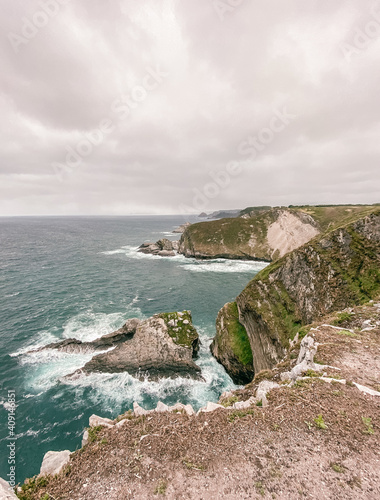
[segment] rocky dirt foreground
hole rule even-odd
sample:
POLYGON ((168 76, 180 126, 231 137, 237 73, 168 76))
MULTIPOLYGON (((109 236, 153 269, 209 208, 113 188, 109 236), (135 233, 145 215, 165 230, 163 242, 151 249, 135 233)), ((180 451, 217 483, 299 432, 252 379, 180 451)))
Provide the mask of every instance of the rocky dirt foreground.
POLYGON ((136 405, 136 414, 130 411, 106 426, 94 425, 88 432, 88 443, 81 449, 72 454, 69 462, 58 475, 31 479, 17 494, 20 499, 68 500, 185 499, 313 499, 379 499, 380 493, 380 303, 372 303, 338 313, 306 328, 307 334, 302 340, 296 339, 285 360, 271 371, 260 372, 251 383, 240 390, 223 395, 219 405, 212 405, 195 415, 179 407, 171 411, 145 413, 136 405), (271 385, 275 387, 266 394, 262 389, 271 385))

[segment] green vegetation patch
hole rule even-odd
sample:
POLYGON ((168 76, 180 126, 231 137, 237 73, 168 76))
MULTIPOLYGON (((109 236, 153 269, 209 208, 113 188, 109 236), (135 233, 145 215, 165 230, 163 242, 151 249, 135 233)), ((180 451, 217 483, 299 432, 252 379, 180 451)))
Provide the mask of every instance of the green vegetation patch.
POLYGON ((377 208, 376 205, 336 205, 326 206, 320 205, 318 206, 306 206, 290 207, 296 211, 301 211, 311 216, 318 224, 321 230, 322 231, 333 230, 342 225, 352 222, 373 212, 377 208))
POLYGON ((337 463, 331 463, 330 465, 333 470, 338 473, 344 473, 345 469, 343 466, 337 463))
POLYGON ((315 419, 314 417, 314 422, 319 429, 325 430, 328 428, 324 421, 322 414, 319 414, 315 419))
POLYGON ((188 227, 183 234, 180 241, 180 245, 193 254, 206 258, 211 257, 226 257, 233 254, 237 258, 251 258, 260 259, 268 261, 271 260, 271 253, 267 241, 267 233, 268 227, 277 219, 278 211, 270 209, 254 211, 249 218, 228 218, 211 221, 196 223, 188 227))
POLYGON ((335 319, 331 322, 334 326, 338 326, 345 322, 350 321, 352 317, 353 314, 348 312, 342 312, 337 314, 335 319))
POLYGON ((103 426, 99 426, 101 425, 97 426, 91 427, 87 429, 88 433, 89 442, 91 443, 97 441, 99 438, 99 434, 103 428, 103 426))
POLYGON ((233 422, 237 419, 242 418, 248 415, 254 415, 254 410, 252 409, 248 409, 244 410, 233 410, 228 416, 228 420, 229 422, 233 422))
POLYGON ((187 458, 186 458, 182 460, 183 466, 184 464, 186 468, 190 470, 195 470, 204 471, 205 469, 204 465, 203 464, 195 463, 189 459, 187 458))
POLYGON ((239 397, 235 396, 231 396, 223 400, 219 403, 226 408, 233 405, 235 403, 239 401, 239 397))
POLYGON ((166 480, 162 479, 160 479, 154 491, 154 494, 157 495, 163 495, 167 492, 166 491, 168 485, 166 480))
POLYGON ((337 335, 341 335, 346 336, 352 338, 354 338, 358 336, 354 333, 347 330, 339 330, 335 332, 337 335))
POLYGON ((243 366, 252 365, 253 359, 250 342, 246 331, 243 325, 239 321, 239 317, 238 308, 236 302, 233 302, 228 304, 227 320, 227 324, 226 326, 230 336, 230 346, 235 356, 243 366))
POLYGON ((374 433, 374 431, 372 423, 372 419, 368 417, 362 417, 362 421, 365 427, 366 428, 362 431, 364 434, 373 435, 374 433))
POLYGON ((40 477, 36 476, 29 479, 21 486, 21 492, 18 492, 17 495, 20 500, 31 500, 35 497, 35 493, 41 488, 48 486, 50 480, 50 476, 42 476, 40 477))
POLYGON ((168 329, 168 333, 175 343, 184 347, 194 348, 198 345, 199 339, 198 333, 192 323, 191 312, 186 310, 181 313, 176 312, 162 313, 157 316, 164 320, 168 329))

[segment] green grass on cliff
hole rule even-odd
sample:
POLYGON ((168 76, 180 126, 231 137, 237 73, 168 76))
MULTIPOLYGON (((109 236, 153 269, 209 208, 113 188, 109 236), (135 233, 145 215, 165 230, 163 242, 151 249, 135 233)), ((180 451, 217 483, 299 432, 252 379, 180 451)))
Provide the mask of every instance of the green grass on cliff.
POLYGON ((317 223, 322 233, 323 232, 335 229, 340 226, 346 225, 366 215, 371 213, 378 208, 376 205, 338 205, 324 206, 296 206, 289 208, 293 211, 301 211, 311 216, 317 223))
POLYGON ((268 243, 267 238, 268 227, 277 219, 280 210, 287 210, 297 215, 306 214, 312 217, 321 232, 331 231, 341 226, 345 225, 378 209, 376 205, 369 206, 363 205, 333 205, 331 206, 312 206, 268 207, 249 207, 241 211, 241 215, 250 215, 246 218, 240 217, 201 222, 193 224, 186 229, 181 238, 184 247, 194 255, 205 258, 217 257, 242 258, 254 258, 267 261, 276 260, 279 255, 279 250, 274 254, 268 243))
POLYGON ((183 242, 187 248, 204 257, 228 257, 233 255, 236 258, 252 258, 254 244, 254 254, 255 258, 268 261, 271 259, 267 243, 267 230, 270 224, 276 220, 276 214, 272 209, 267 211, 259 212, 254 216, 247 219, 241 217, 196 223, 188 227, 181 237, 181 243, 183 242))
POLYGON ((252 365, 253 361, 252 352, 248 336, 244 326, 239 321, 239 315, 236 302, 229 303, 228 312, 227 328, 230 335, 230 342, 231 348, 235 356, 242 365, 252 365))
POLYGON ((162 313, 157 316, 162 318, 167 326, 168 330, 168 333, 175 343, 182 346, 192 348, 195 341, 199 338, 198 333, 194 327, 192 323, 192 318, 190 312, 185 310, 180 313, 176 312, 162 313), (169 325, 170 321, 176 322, 176 326, 169 325))

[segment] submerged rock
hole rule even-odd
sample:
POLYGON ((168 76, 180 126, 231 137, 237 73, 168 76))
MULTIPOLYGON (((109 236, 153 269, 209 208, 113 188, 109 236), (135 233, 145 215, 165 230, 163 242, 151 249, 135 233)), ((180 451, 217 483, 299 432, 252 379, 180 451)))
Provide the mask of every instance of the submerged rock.
POLYGON ((191 321, 191 315, 188 310, 181 313, 162 313, 140 322, 133 337, 116 346, 113 350, 95 356, 80 371, 86 373, 101 372, 112 373, 127 372, 140 379, 157 379, 161 377, 168 377, 189 376, 201 380, 201 369, 192 361, 199 349, 199 336, 191 321), (174 324, 178 325, 176 327, 170 326, 174 324), (187 325, 183 322, 187 320, 187 325))

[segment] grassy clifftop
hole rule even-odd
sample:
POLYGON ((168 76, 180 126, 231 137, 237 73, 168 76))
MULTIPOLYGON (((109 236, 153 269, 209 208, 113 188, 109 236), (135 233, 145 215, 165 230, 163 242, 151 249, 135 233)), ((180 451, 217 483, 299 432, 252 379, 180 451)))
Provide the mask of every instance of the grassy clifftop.
POLYGON ((299 247, 319 234, 371 213, 377 207, 373 206, 352 205, 354 206, 320 206, 278 207, 274 208, 262 207, 251 207, 242 211, 240 217, 229 219, 223 219, 198 223, 192 225, 186 229, 181 238, 179 248, 179 252, 186 256, 204 259, 215 258, 246 259, 261 260, 270 262, 299 247))

